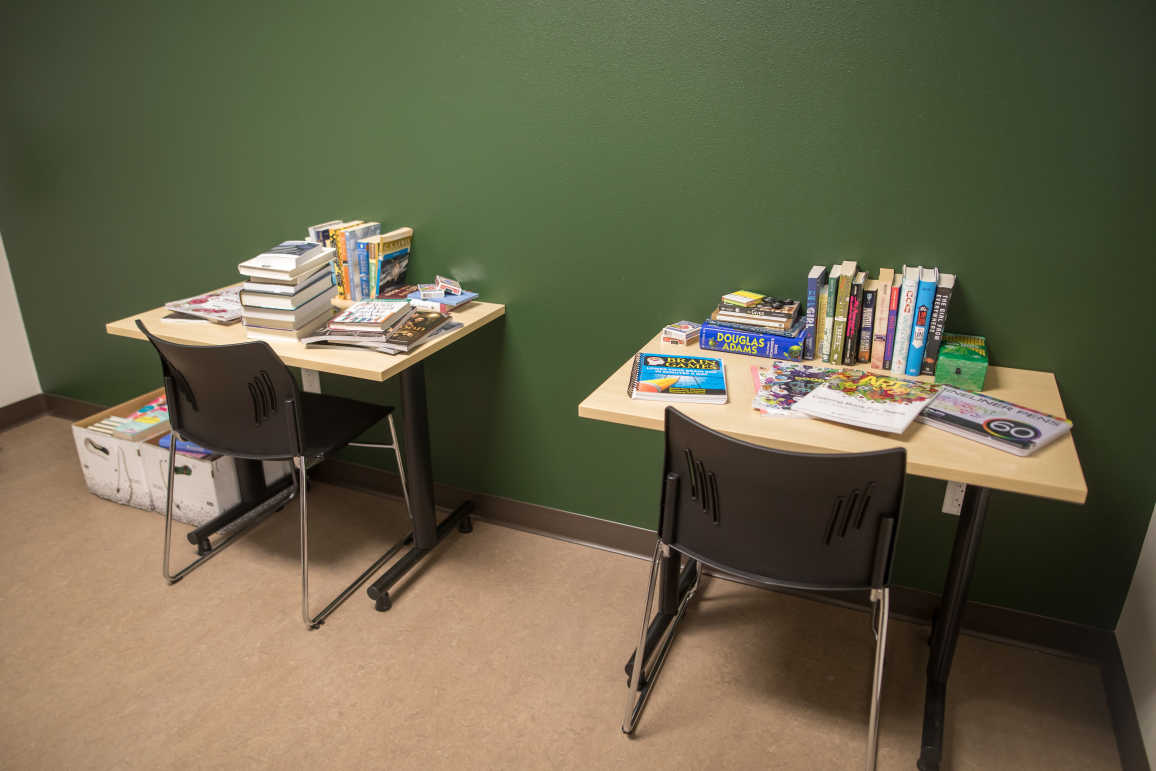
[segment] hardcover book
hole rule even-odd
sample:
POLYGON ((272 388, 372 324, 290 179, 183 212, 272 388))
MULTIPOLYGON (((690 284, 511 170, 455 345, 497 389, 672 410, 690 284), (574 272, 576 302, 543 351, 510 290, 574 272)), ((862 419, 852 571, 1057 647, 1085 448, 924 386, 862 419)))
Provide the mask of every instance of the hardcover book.
POLYGON ((816 265, 811 268, 807 278, 805 321, 806 332, 804 346, 803 359, 810 360, 815 358, 817 335, 817 326, 819 315, 820 296, 826 292, 826 266, 816 265))
POLYGON ((433 311, 413 310, 400 327, 390 335, 387 341, 389 346, 397 348, 402 351, 407 351, 415 347, 433 332, 450 321, 450 316, 433 311))
POLYGON ((942 342, 949 303, 956 279, 955 274, 940 274, 931 314, 931 320, 929 325, 927 342, 924 350, 921 374, 934 375, 940 348, 942 342))
POLYGON ((872 430, 894 433, 903 433, 922 410, 934 401, 938 393, 937 385, 856 369, 845 369, 834 374, 823 384, 799 400, 793 407, 810 416, 872 430))
POLYGON ((788 362, 774 361, 769 367, 755 365, 750 368, 755 380, 756 394, 753 401, 753 408, 766 415, 785 417, 807 417, 802 413, 792 410, 793 405, 839 370, 827 367, 818 367, 788 362))
POLYGON ((628 391, 631 398, 650 400, 662 400, 676 402, 724 404, 727 400, 727 390, 724 365, 720 359, 715 358, 647 353, 637 354, 633 365, 628 391))
POLYGON ((934 268, 922 268, 916 295, 915 308, 905 372, 908 376, 916 376, 920 374, 930 321, 931 309, 934 301, 938 279, 938 270, 934 268))
POLYGON ((949 386, 942 386, 938 398, 917 418, 921 422, 1020 456, 1026 456, 1066 434, 1073 428, 1071 421, 977 393, 972 393, 949 386))
POLYGON ((282 241, 282 243, 241 264, 256 268, 287 272, 293 271, 302 265, 311 263, 320 255, 326 252, 326 248, 319 243, 299 240, 282 241))

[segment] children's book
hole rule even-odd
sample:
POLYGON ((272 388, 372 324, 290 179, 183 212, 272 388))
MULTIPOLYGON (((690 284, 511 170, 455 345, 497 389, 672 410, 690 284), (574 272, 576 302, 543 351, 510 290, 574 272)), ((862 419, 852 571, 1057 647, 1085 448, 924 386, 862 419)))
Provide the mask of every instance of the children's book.
POLYGON ((171 311, 201 318, 220 324, 232 324, 242 317, 242 306, 240 300, 240 286, 233 286, 189 298, 165 303, 165 307, 171 311))
POLYGON ((765 415, 784 417, 807 417, 803 413, 792 410, 792 406, 799 400, 828 379, 838 369, 775 361, 769 366, 752 366, 751 370, 755 380, 756 393, 752 407, 765 415))
POLYGON ((938 393, 937 385, 854 369, 845 369, 834 374, 824 383, 799 400, 793 408, 813 417, 829 420, 863 428, 894 433, 903 433, 917 415, 935 399, 938 393))
POLYGON ((126 417, 117 418, 117 424, 112 431, 112 435, 118 438, 137 441, 147 439, 169 430, 169 419, 166 402, 166 398, 163 394, 144 405, 126 417))
POLYGON ((950 386, 940 386, 941 391, 934 404, 926 409, 917 419, 921 422, 1020 456, 1026 456, 1066 434, 1072 429, 1072 422, 1067 420, 978 393, 972 393, 950 386))
POLYGON ((727 400, 727 387, 723 362, 716 358, 648 353, 638 353, 634 362, 627 394, 632 398, 647 400, 659 400, 675 402, 724 404, 727 400))

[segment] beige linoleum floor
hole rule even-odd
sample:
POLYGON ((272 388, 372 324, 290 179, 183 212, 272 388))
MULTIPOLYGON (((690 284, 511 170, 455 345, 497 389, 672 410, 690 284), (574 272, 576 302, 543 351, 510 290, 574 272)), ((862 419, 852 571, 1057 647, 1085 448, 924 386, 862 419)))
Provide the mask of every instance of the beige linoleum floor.
MULTIPOLYGON (((862 763, 872 648, 867 614, 711 579, 692 608, 634 740, 618 730, 625 701, 624 659, 637 636, 647 563, 481 522, 470 535, 456 535, 403 587, 388 613, 376 613, 360 591, 319 631, 306 632, 299 621, 296 522, 291 510, 275 515, 237 545, 172 588, 159 577, 160 516, 98 500, 84 489, 67 421, 43 417, 0 433, 0 765, 7 769, 327 768, 342 769, 520 768, 855 769, 862 763)), ((1119 765, 1098 670, 1088 663, 964 636, 960 642, 950 687, 946 767, 958 769, 1101 769, 1119 765)), ((402 507, 390 500, 316 483, 311 496, 315 588, 336 592, 405 529, 402 507)), ((918 749, 926 651, 926 628, 895 622, 887 664, 879 767, 913 769, 918 749)))

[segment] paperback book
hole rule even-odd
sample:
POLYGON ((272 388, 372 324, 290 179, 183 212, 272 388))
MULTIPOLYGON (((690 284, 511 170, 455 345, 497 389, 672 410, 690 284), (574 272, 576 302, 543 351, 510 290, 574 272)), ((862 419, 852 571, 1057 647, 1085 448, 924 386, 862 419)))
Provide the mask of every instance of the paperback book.
POLYGON ((941 386, 939 397, 917 418, 921 422, 1019 456, 1026 456, 1066 434, 1072 429, 1072 422, 1067 420, 978 393, 972 393, 950 386, 941 386))
POLYGON ((775 361, 769 366, 752 366, 751 370, 755 380, 756 394, 753 400, 753 407, 763 414, 780 417, 807 417, 803 413, 793 410, 794 404, 824 382, 839 370, 828 367, 819 367, 787 362, 775 361))
POLYGON ((403 300, 367 300, 357 302, 343 311, 328 323, 328 328, 336 330, 355 330, 382 331, 399 319, 409 311, 409 303, 403 300))
POLYGON ((648 353, 637 354, 634 362, 627 392, 631 398, 647 400, 659 400, 675 402, 724 404, 727 400, 727 387, 723 362, 716 358, 648 353))
POLYGON ((823 384, 806 395, 795 404, 794 408, 810 416, 863 428, 901 434, 923 409, 933 402, 939 392, 936 385, 892 376, 873 373, 858 369, 845 369, 834 374, 823 384))

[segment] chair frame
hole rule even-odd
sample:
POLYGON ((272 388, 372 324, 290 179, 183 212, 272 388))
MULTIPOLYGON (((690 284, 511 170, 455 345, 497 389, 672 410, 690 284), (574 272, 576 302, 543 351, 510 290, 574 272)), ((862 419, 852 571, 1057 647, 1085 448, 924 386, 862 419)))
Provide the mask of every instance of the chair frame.
MULTIPOLYGON (((734 578, 766 588, 791 588, 817 592, 853 589, 867 592, 871 608, 871 619, 875 645, 865 768, 874 771, 877 765, 880 706, 890 611, 890 576, 891 548, 881 554, 879 547, 885 538, 893 543, 896 525, 883 518, 877 542, 872 578, 868 586, 837 586, 800 583, 774 579, 729 567, 706 558, 692 550, 669 542, 677 540, 671 527, 675 517, 675 502, 679 493, 680 475, 669 471, 664 478, 663 521, 652 558, 638 643, 627 666, 628 690, 626 707, 621 729, 626 736, 633 736, 687 609, 700 586, 704 567, 710 568, 712 574, 734 578), (671 575, 671 570, 678 578, 664 584, 659 616, 665 615, 665 619, 655 618, 654 624, 667 620, 664 628, 652 628, 651 612, 655 603, 655 589, 664 574, 671 575), (677 587, 677 606, 674 597, 665 594, 673 586, 677 587), (680 570, 679 566, 684 556, 688 561, 686 567, 680 570)), ((734 443, 764 449, 726 436, 699 424, 695 424, 701 429, 734 443)), ((667 409, 667 425, 669 430, 672 409, 667 409)), ((899 505, 902 499, 902 482, 900 482, 899 505)))
MULTIPOLYGON (((314 616, 310 612, 307 475, 311 460, 304 456, 290 456, 293 466, 293 486, 286 491, 278 492, 242 516, 249 521, 227 536, 220 542, 175 573, 171 572, 171 536, 173 517, 173 496, 177 431, 170 435, 169 459, 166 501, 162 574, 170 585, 175 583, 235 542, 240 536, 249 532, 273 511, 278 510, 296 497, 299 502, 299 538, 301 577, 301 618, 308 630, 318 629, 327 618, 391 558, 413 540, 413 531, 392 546, 314 616)), ((392 413, 386 416, 391 438, 391 444, 350 442, 345 446, 393 450, 397 464, 407 513, 412 517, 404 467, 392 413)), ((284 405, 293 417, 294 439, 301 437, 300 415, 294 399, 286 399, 284 405)), ((165 376, 166 393, 175 393, 175 384, 171 377, 165 376)))

